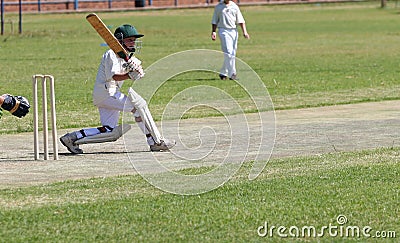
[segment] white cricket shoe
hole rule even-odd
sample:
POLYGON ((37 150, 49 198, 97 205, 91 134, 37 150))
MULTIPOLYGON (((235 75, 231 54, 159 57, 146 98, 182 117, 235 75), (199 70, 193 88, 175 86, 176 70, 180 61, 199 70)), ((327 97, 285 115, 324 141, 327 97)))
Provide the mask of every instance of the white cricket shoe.
POLYGON ((175 140, 171 140, 166 139, 162 140, 161 141, 159 144, 150 145, 150 150, 153 152, 169 151, 169 149, 170 149, 176 145, 176 141, 175 140))
POLYGON ((77 139, 78 140, 76 135, 73 131, 72 133, 68 133, 61 137, 60 140, 62 144, 66 147, 67 147, 68 151, 74 154, 82 154, 83 152, 83 150, 79 148, 79 145, 77 145, 74 143, 77 139))

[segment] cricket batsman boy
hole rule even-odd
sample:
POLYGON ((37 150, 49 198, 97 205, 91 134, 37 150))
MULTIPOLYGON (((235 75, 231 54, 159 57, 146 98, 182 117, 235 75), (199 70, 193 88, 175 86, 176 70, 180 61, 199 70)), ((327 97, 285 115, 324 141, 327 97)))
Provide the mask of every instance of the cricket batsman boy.
MULTIPOLYGON (((145 100, 131 88, 130 88, 127 96, 120 91, 124 81, 128 79, 137 80, 143 77, 144 75, 140 60, 133 56, 127 61, 119 57, 111 48, 104 53, 99 66, 93 91, 93 103, 97 107, 100 114, 101 127, 93 128, 86 128, 66 134, 60 138, 61 143, 73 154, 79 154, 83 153, 79 146, 81 144, 109 142, 115 141, 123 135, 126 131, 130 129, 129 125, 118 125, 120 112, 132 112, 136 122, 145 135, 146 139, 151 151, 167 151, 175 145, 175 141, 162 138, 157 128, 151 115, 145 100)), ((132 54, 138 51, 141 47, 141 42, 137 40, 145 35, 138 33, 135 27, 128 24, 117 27, 114 34, 125 50, 132 54)))

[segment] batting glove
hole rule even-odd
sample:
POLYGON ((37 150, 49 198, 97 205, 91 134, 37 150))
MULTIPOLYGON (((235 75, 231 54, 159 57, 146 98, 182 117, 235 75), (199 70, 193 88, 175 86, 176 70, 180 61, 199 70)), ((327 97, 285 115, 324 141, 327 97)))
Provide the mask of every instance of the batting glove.
POLYGON ((143 69, 139 70, 138 72, 138 70, 130 71, 128 74, 130 78, 130 79, 134 80, 134 81, 139 79, 145 76, 144 75, 143 69))
POLYGON ((141 61, 137 58, 134 56, 133 56, 126 62, 125 67, 126 69, 127 67, 128 71, 132 71, 142 68, 141 65, 141 61))

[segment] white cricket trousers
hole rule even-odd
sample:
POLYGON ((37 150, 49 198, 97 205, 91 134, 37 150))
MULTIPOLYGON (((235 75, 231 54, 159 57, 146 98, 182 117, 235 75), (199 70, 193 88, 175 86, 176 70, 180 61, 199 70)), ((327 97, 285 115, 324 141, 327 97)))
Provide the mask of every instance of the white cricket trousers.
MULTIPOLYGON (((109 126, 113 128, 117 126, 119 121, 120 112, 131 112, 134 108, 131 102, 129 101, 127 96, 120 92, 116 92, 114 96, 110 96, 100 103, 95 105, 99 108, 98 109, 100 114, 100 120, 102 125, 105 126, 109 126)), ((134 114, 135 117, 140 115, 138 114, 134 114)))
POLYGON ((236 68, 235 59, 238 42, 238 32, 236 28, 234 29, 219 28, 218 31, 221 43, 221 48, 224 53, 224 62, 222 67, 220 71, 220 74, 230 77, 234 74, 236 74, 236 68))
MULTIPOLYGON (((104 100, 100 103, 95 105, 99 108, 98 109, 100 114, 100 119, 102 126, 106 127, 106 126, 114 128, 118 125, 119 121, 120 112, 132 112, 134 107, 126 95, 118 91, 117 91, 114 96, 109 96, 104 100)), ((99 128, 86 128, 77 133, 78 139, 83 137, 82 132, 87 136, 92 136, 100 133, 99 128)), ((146 135, 150 134, 143 121, 135 121, 144 134, 146 135)), ((154 144, 154 139, 150 136, 146 138, 149 145, 154 144)), ((136 118, 140 117, 140 113, 137 109, 133 115, 136 118)))

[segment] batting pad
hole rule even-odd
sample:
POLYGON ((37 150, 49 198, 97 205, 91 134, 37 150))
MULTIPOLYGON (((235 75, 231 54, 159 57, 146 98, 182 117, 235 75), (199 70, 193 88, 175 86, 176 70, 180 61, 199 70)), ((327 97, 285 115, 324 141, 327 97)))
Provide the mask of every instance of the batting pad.
POLYGON ((110 132, 101 133, 96 135, 85 137, 74 142, 78 145, 83 144, 100 143, 109 142, 113 142, 117 140, 124 134, 132 128, 129 124, 123 124, 117 126, 110 132))
POLYGON ((160 133, 148 108, 147 103, 142 97, 131 88, 129 88, 128 91, 128 96, 133 105, 139 112, 143 122, 157 144, 161 143, 162 137, 160 133))

